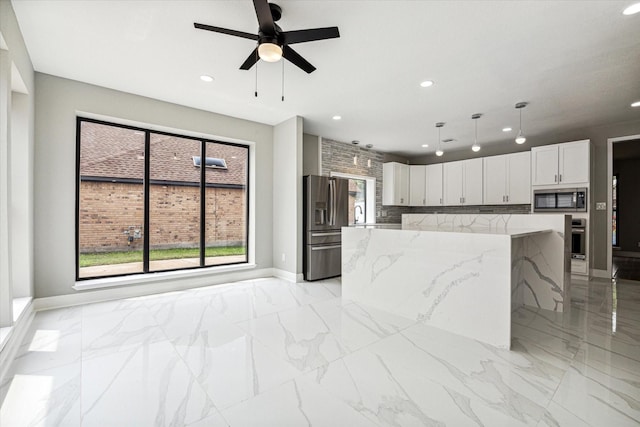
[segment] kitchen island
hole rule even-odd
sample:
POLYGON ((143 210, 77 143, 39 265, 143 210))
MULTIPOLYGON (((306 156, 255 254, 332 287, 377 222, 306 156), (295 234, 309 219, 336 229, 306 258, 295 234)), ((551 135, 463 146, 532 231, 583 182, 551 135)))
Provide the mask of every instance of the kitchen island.
POLYGON ((510 348, 511 312, 523 304, 562 312, 569 291, 570 275, 570 215, 482 215, 404 214, 401 228, 343 227, 342 268, 343 298, 355 301, 502 348, 510 348))

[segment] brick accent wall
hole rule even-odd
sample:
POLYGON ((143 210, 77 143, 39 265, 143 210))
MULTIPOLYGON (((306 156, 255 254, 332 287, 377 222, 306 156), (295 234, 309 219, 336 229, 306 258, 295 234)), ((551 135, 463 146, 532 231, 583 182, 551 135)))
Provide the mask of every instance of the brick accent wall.
MULTIPOLYGON (((142 238, 133 240, 129 246, 126 231, 133 233, 136 229, 140 229, 143 235, 143 185, 135 184, 82 181, 80 191, 80 253, 120 251, 130 249, 142 249, 143 242, 142 238)), ((199 203, 200 196, 198 187, 168 186, 151 186, 150 197, 150 245, 152 249, 175 247, 199 247, 200 212, 199 203)), ((241 245, 245 243, 246 221, 245 189, 207 188, 206 215, 206 235, 207 246, 241 245)))

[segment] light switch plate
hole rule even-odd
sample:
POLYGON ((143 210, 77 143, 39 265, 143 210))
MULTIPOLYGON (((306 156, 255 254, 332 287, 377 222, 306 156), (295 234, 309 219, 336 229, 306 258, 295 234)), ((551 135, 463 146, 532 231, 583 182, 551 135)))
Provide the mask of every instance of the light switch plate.
POLYGON ((606 210, 606 202, 597 202, 596 205, 596 210, 606 210))

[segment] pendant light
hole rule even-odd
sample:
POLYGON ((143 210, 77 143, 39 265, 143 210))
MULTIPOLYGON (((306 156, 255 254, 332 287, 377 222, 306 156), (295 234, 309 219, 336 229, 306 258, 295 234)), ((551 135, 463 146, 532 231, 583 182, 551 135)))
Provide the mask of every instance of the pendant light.
POLYGON ((477 124, 477 119, 479 119, 482 115, 478 113, 474 114, 473 114, 471 118, 475 121, 475 136, 474 143, 472 146, 472 152, 476 152, 480 151, 481 147, 478 143, 477 138, 477 129, 478 131, 477 124))
POLYGON ((523 144, 526 142, 526 138, 523 133, 522 130, 522 109, 526 107, 529 104, 526 102, 520 102, 515 105, 515 108, 519 110, 520 116, 520 122, 519 131, 517 136, 514 141, 518 144, 523 144))
POLYGON ((435 154, 439 157, 443 155, 444 153, 441 148, 440 146, 441 140, 441 128, 446 124, 443 122, 439 122, 435 125, 438 129, 438 148, 435 154))

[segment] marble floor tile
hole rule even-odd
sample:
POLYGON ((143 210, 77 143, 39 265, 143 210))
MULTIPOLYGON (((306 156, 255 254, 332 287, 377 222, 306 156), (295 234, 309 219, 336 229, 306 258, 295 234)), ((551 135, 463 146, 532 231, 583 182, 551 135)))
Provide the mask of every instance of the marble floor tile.
POLYGON ((0 401, 2 405, 0 409, 0 426, 5 427, 40 426, 81 426, 81 363, 77 362, 26 374, 13 366, 4 383, 0 385, 0 401))
POLYGON ((572 413, 577 415, 591 425, 596 426, 637 427, 640 423, 640 384, 602 374, 595 374, 593 370, 587 373, 573 366, 567 371, 552 401, 562 406, 572 413))
POLYGON ((299 371, 288 363, 274 355, 261 344, 236 325, 228 323, 190 336, 184 336, 173 341, 175 348, 210 397, 217 408, 221 409, 252 397, 294 378, 299 375, 299 371))
POLYGON ((0 426, 131 426, 164 425, 201 427, 242 426, 486 426, 640 426, 640 285, 629 281, 575 280, 571 288, 571 300, 564 314, 522 306, 513 312, 510 352, 342 299, 340 278, 308 283, 292 283, 276 278, 252 280, 36 313, 17 354, 0 383, 0 426))
POLYGON ((345 355, 347 352, 338 339, 331 331, 329 325, 307 304, 306 306, 262 317, 237 324, 242 328, 267 347, 272 352, 303 372, 322 366, 345 355))
POLYGON ((547 407, 544 415, 537 427, 560 427, 564 426, 569 427, 592 427, 577 416, 556 403, 552 401, 547 407))
POLYGON ((373 308, 335 298, 314 304, 309 307, 324 321, 332 333, 345 349, 351 352, 382 339, 416 323, 415 321, 373 308))
POLYGON ((257 426, 298 427, 300 426, 371 427, 376 425, 345 403, 341 401, 322 388, 310 381, 300 378, 286 383, 274 389, 232 407, 222 411, 224 417, 232 427, 257 426))
POLYGON ((441 384, 431 379, 427 373, 428 360, 421 351, 400 345, 391 338, 386 338, 390 342, 386 352, 394 352, 393 356, 379 353, 368 347, 307 374, 305 377, 316 382, 374 423, 383 426, 438 426, 443 425, 462 426, 471 425, 512 426, 527 425, 524 419, 519 419, 485 404, 481 400, 460 392, 455 386, 441 384), (416 370, 416 366, 425 363, 425 368, 416 370))
POLYGON ((135 308, 118 309, 110 312, 97 311, 93 310, 87 315, 83 310, 82 329, 82 348, 83 356, 96 355, 125 350, 149 343, 166 339, 165 335, 153 317, 149 309, 142 305, 135 308))
POLYGON ((214 415, 218 412, 205 392, 169 342, 162 341, 153 343, 146 343, 130 349, 86 359, 82 361, 82 426, 161 425, 186 425, 214 415))
POLYGON ((33 321, 18 351, 13 363, 13 367, 23 374, 32 373, 57 367, 80 361, 81 349, 81 328, 82 310, 79 306, 71 308, 58 309, 36 313, 33 321))

